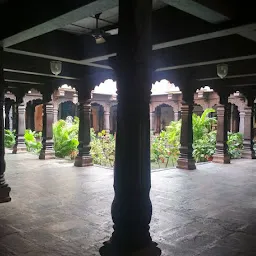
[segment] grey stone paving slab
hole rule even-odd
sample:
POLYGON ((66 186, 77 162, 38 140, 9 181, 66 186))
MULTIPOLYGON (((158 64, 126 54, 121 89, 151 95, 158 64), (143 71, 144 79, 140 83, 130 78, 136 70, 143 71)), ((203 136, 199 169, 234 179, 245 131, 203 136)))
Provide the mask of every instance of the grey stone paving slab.
MULTIPOLYGON (((0 205, 0 256, 68 256, 79 255, 88 256, 99 255, 98 250, 104 241, 110 237, 112 230, 112 222, 110 212, 110 208, 113 197, 113 172, 109 169, 97 167, 78 168, 74 167, 72 162, 59 159, 42 161, 32 154, 24 154, 12 155, 8 151, 6 155, 7 165, 6 177, 12 189, 12 202, 0 205)), ((152 172, 152 187, 151 196, 153 207, 153 215, 151 225, 151 233, 153 238, 162 250, 162 255, 171 256, 251 256, 256 254, 256 160, 241 160, 232 161, 231 165, 208 164, 198 165, 196 171, 188 171, 173 169, 152 172)))

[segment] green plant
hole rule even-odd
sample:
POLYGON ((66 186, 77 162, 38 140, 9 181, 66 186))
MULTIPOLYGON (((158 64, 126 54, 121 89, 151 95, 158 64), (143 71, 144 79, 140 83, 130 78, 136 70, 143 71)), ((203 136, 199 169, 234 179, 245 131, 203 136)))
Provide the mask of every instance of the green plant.
POLYGON ((25 142, 27 149, 28 153, 29 152, 39 153, 42 147, 41 138, 41 133, 37 133, 34 131, 29 130, 25 130, 25 132, 24 136, 25 142))
POLYGON ((204 134, 201 138, 196 141, 194 141, 193 148, 193 156, 196 162, 203 162, 208 160, 212 157, 216 150, 216 131, 211 131, 211 132, 204 134))
POLYGON ((115 156, 115 139, 113 135, 112 134, 108 134, 105 130, 101 131, 97 136, 92 128, 91 130, 91 155, 95 164, 99 164, 100 165, 113 167, 114 166, 115 156))
POLYGON ((206 134, 210 132, 213 124, 216 124, 217 121, 215 117, 209 117, 210 114, 215 112, 216 111, 212 108, 208 108, 206 109, 205 109, 201 116, 195 114, 194 113, 192 117, 193 129, 193 139, 194 143, 200 139, 206 134))
POLYGON ((6 149, 7 148, 12 148, 14 146, 15 142, 15 137, 16 139, 15 132, 16 131, 7 130, 6 128, 5 133, 5 141, 4 141, 6 149))
POLYGON ((161 131, 159 135, 160 136, 153 137, 151 141, 151 162, 155 162, 157 163, 159 168, 162 166, 166 168, 170 165, 173 166, 176 164, 178 157, 179 153, 180 137, 181 121, 174 121, 170 123, 170 125, 166 127, 166 131, 161 131))
POLYGON ((60 120, 56 122, 53 126, 53 133, 54 145, 55 155, 58 157, 63 158, 67 156, 74 158, 76 154, 78 143, 79 145, 78 138, 79 118, 75 117, 72 123, 71 124, 63 120, 60 120))
POLYGON ((228 147, 228 152, 230 156, 231 159, 240 158, 241 158, 241 154, 243 147, 243 135, 240 133, 233 133, 229 132, 228 135, 228 139, 227 143, 228 147))

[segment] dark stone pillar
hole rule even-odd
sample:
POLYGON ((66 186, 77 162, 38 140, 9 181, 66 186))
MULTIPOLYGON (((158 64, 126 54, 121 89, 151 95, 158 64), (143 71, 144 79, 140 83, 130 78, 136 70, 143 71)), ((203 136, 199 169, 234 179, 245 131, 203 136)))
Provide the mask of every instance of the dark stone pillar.
POLYGON ((117 120, 116 147, 114 174, 114 186, 115 196, 112 205, 111 213, 114 224, 114 231, 110 240, 100 250, 100 255, 160 255, 161 252, 152 241, 149 230, 149 226, 152 214, 152 206, 149 194, 151 186, 150 155, 150 130, 149 107, 152 82, 151 55, 152 46, 151 41, 151 25, 152 1, 148 0, 119 0, 119 40, 116 60, 112 63, 116 72, 118 93, 117 120))
POLYGON ((195 161, 192 154, 193 154, 193 132, 192 117, 194 104, 193 100, 194 96, 194 92, 189 90, 183 90, 183 100, 181 108, 181 118, 182 122, 181 129, 180 144, 181 142, 180 151, 180 155, 177 164, 177 168, 189 170, 193 170, 196 169, 195 162, 195 161))
MULTIPOLYGON (((3 203, 11 201, 10 194, 11 189, 8 185, 5 180, 5 171, 6 167, 5 156, 4 135, 5 134, 4 129, 3 107, 4 105, 4 91, 3 84, 4 86, 3 76, 3 72, 2 65, 0 65, 0 198, 0 203, 3 203)), ((2 50, 0 47, 0 64, 1 64, 2 59, 1 58, 2 54, 2 50)))
POLYGON ((220 104, 217 107, 217 128, 216 147, 216 151, 214 155, 213 156, 213 162, 218 163, 222 163, 226 164, 230 163, 230 157, 228 153, 227 138, 228 140, 228 127, 229 119, 228 121, 229 112, 228 114, 229 109, 228 102, 228 97, 226 96, 225 98, 220 100, 220 104))
POLYGON ((85 88, 78 91, 79 103, 78 107, 79 117, 79 133, 78 137, 79 141, 79 145, 78 148, 79 152, 75 160, 74 166, 79 167, 92 166, 93 164, 92 158, 90 154, 90 148, 91 150, 90 143, 91 139, 90 138, 90 130, 91 124, 90 120, 91 112, 91 90, 87 88, 85 88))
POLYGON ((42 148, 40 152, 39 159, 43 160, 47 159, 51 159, 55 158, 55 153, 53 147, 53 118, 54 120, 53 111, 53 105, 51 99, 45 99, 43 105, 43 122, 42 141, 42 148))
POLYGON ((9 130, 10 128, 10 115, 9 117, 11 107, 11 103, 7 103, 9 104, 5 104, 5 123, 4 121, 5 125, 5 129, 9 130))
POLYGON ((35 105, 33 104, 28 104, 26 110, 26 128, 31 130, 34 131, 35 129, 35 123, 34 119, 35 111, 35 105))
POLYGON ((253 109, 250 105, 250 107, 245 107, 244 114, 244 129, 243 144, 244 148, 242 152, 242 158, 253 159, 255 159, 256 157, 255 152, 253 146, 254 146, 253 139, 253 109))
POLYGON ((12 153, 14 154, 28 151, 26 149, 26 148, 24 136, 25 130, 25 104, 22 102, 18 100, 16 104, 15 104, 17 116, 16 114, 16 128, 15 126, 16 132, 16 142, 13 148, 13 149, 12 153))

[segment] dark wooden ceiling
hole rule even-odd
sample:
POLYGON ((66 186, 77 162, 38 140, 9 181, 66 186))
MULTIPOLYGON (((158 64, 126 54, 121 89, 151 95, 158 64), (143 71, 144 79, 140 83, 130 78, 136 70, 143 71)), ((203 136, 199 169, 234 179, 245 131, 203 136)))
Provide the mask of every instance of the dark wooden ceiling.
MULTIPOLYGON (((93 37, 87 34, 75 33, 62 30, 70 24, 86 24, 87 20, 91 21, 93 15, 99 12, 108 13, 118 7, 118 0, 109 0, 65 1, 60 4, 53 2, 27 0, 29 1, 9 1, 1 5, 0 12, 0 41, 4 48, 4 74, 6 82, 12 86, 20 86, 26 84, 37 84, 60 83, 64 82, 72 84, 84 79, 89 75, 94 78, 93 83, 95 85, 105 79, 114 77, 114 73, 110 66, 108 58, 116 55, 117 34, 106 38, 106 43, 97 46, 93 37), (57 77, 52 75, 49 64, 51 60, 60 60, 64 63, 62 73, 57 77)), ((229 73, 227 79, 227 86, 254 86, 256 70, 256 17, 253 11, 253 1, 215 0, 217 1, 195 0, 174 1, 170 0, 156 0, 153 4, 159 6, 153 12, 152 34, 153 38, 153 51, 152 56, 155 69, 154 80, 165 78, 175 82, 184 73, 189 72, 199 85, 206 84, 212 85, 219 82, 216 72, 216 64, 221 63, 229 63, 229 73)), ((102 22, 103 30, 118 29, 118 20, 112 19, 112 25, 102 22)))

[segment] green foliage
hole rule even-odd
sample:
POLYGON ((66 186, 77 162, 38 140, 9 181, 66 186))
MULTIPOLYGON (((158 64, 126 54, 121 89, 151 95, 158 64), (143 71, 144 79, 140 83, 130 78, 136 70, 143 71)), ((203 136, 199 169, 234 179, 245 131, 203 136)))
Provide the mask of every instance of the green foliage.
POLYGON ((230 133, 229 131, 228 135, 228 139, 227 143, 228 147, 228 152, 230 156, 231 159, 240 158, 241 158, 241 155, 243 147, 243 135, 240 133, 230 133))
POLYGON ((207 108, 209 109, 205 109, 201 116, 195 114, 194 113, 192 117, 193 129, 193 137, 194 143, 200 139, 206 134, 210 132, 213 124, 216 124, 217 120, 213 117, 209 117, 210 112, 211 113, 213 113, 216 111, 212 108, 207 108))
POLYGON ((114 166, 115 156, 115 139, 113 135, 111 134, 107 134, 105 130, 101 131, 97 136, 92 128, 91 131, 91 155, 95 164, 112 167, 114 166))
POLYGON ((176 163, 178 158, 179 152, 180 139, 181 121, 174 121, 170 123, 170 125, 166 127, 166 131, 162 131, 159 135, 160 136, 152 137, 151 144, 151 162, 155 162, 157 163, 159 168, 163 167, 166 168, 171 165, 173 167, 176 163))
POLYGON ((4 141, 6 149, 7 148, 12 148, 14 146, 15 142, 15 131, 7 130, 5 130, 5 141, 4 141))
POLYGON ((196 141, 194 141, 193 148, 193 156, 196 162, 203 162, 208 160, 211 159, 211 158, 215 152, 216 148, 216 131, 212 131, 210 132, 205 134, 200 138, 196 141))
POLYGON ((41 139, 42 135, 41 133, 37 133, 34 131, 29 130, 25 130, 25 132, 24 136, 25 142, 27 149, 28 152, 39 153, 42 147, 41 139))
POLYGON ((60 120, 56 122, 53 126, 53 133, 54 145, 55 155, 58 157, 63 158, 67 156, 73 158, 76 156, 77 152, 77 148, 79 143, 78 139, 79 119, 80 118, 75 117, 72 123, 70 124, 64 120, 60 120))
POLYGON ((216 131, 211 131, 212 129, 212 125, 216 124, 217 121, 215 117, 209 117, 209 113, 213 113, 216 111, 212 108, 207 108, 209 109, 205 109, 201 116, 199 116, 195 114, 194 113, 192 117, 193 127, 193 156, 196 162, 202 162, 206 161, 212 157, 215 152, 216 144, 216 131))

